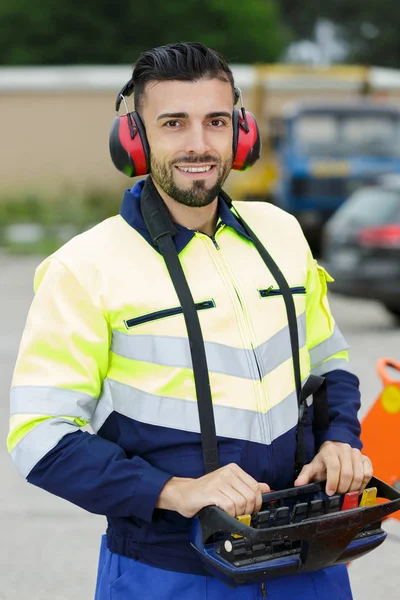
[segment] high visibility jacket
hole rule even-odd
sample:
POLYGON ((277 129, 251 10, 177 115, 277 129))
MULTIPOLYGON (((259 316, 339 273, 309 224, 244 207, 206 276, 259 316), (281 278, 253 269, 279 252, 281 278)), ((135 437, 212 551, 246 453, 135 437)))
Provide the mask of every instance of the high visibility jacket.
MULTIPOLYGON (((204 473, 195 390, 190 351, 182 310, 162 257, 152 245, 139 208, 142 181, 125 194, 120 213, 67 243, 38 267, 35 278, 35 293, 20 347, 11 390, 11 423, 8 446, 17 468, 28 481, 108 519, 108 549, 162 568, 191 573, 205 573, 189 545, 190 520, 170 511, 154 509, 160 491, 170 476, 199 477, 204 473), (80 429, 89 423, 96 435, 80 429)), ((258 481, 267 482, 274 490, 292 486, 298 412, 285 304, 279 289, 258 252, 227 205, 220 199, 218 226, 214 237, 179 226, 175 242, 197 308, 206 348, 221 465, 235 462, 258 481)), ((359 404, 358 379, 350 372, 346 343, 330 312, 326 294, 329 275, 314 261, 298 223, 293 217, 268 203, 235 203, 236 207, 278 264, 291 288, 297 313, 302 381, 311 373, 327 375, 330 427, 327 431, 312 431, 312 406, 306 431, 307 459, 311 459, 324 440, 336 440, 360 449, 358 413, 359 404)))

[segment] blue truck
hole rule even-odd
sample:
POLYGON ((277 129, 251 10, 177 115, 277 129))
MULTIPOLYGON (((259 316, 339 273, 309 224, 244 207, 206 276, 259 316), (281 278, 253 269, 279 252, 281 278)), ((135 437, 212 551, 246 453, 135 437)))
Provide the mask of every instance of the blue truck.
POLYGON ((297 217, 314 250, 318 250, 324 223, 356 188, 375 181, 378 176, 388 173, 400 173, 400 109, 394 106, 383 105, 361 100, 333 104, 327 103, 307 102, 297 103, 284 117, 281 123, 281 134, 277 136, 275 148, 279 157, 280 171, 273 198, 276 204, 297 217))

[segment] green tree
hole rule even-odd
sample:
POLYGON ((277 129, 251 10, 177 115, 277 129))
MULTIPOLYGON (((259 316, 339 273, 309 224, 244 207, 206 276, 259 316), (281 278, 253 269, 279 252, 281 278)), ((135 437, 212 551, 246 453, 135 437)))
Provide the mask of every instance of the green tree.
POLYGON ((281 9, 286 22, 295 32, 298 38, 311 37, 317 19, 329 19, 337 25, 342 38, 347 44, 349 51, 347 60, 350 62, 369 65, 376 65, 399 68, 400 42, 399 30, 400 26, 400 14, 398 0, 342 0, 327 0, 323 3, 307 2, 300 0, 281 0, 281 9))
POLYGON ((27 0, 2 0, 0 8, 0 63, 15 65, 107 64, 132 63, 141 51, 155 46, 178 41, 199 41, 220 51, 232 62, 242 63, 276 61, 281 55, 289 39, 289 32, 282 23, 277 0, 179 0, 149 0, 141 2, 111 2, 107 0, 70 0, 63 2, 56 0, 42 0, 38 3, 27 0))
POLYGON ((382 2, 375 0, 354 0, 350 2, 342 0, 332 1, 326 15, 338 24, 344 40, 349 44, 349 60, 353 62, 399 68, 400 38, 398 33, 400 25, 400 14, 398 2, 394 0, 386 0, 382 2))

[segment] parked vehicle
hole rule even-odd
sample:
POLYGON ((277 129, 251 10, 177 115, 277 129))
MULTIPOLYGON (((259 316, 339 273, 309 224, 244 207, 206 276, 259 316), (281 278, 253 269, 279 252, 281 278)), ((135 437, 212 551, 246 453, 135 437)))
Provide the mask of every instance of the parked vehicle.
POLYGON ((400 173, 400 109, 396 107, 358 100, 350 102, 338 103, 314 102, 298 103, 287 116, 285 122, 285 134, 280 147, 281 178, 277 187, 276 202, 279 206, 296 216, 300 222, 307 237, 314 248, 318 251, 322 228, 326 221, 343 203, 352 191, 359 187, 373 182, 378 175, 391 172, 400 173))
POLYGON ((331 218, 327 223, 324 231, 323 240, 322 260, 327 269, 335 280, 332 286, 332 291, 345 295, 379 300, 396 317, 400 320, 400 179, 395 176, 384 178, 378 185, 362 187, 353 193, 331 218))

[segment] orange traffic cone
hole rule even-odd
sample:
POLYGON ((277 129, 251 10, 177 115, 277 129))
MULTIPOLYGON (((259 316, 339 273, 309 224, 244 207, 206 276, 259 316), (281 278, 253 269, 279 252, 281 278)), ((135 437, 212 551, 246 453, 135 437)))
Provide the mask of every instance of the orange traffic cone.
MULTIPOLYGON (((400 454, 399 450, 400 424, 400 380, 392 380, 385 370, 390 366, 400 372, 400 363, 387 359, 380 359, 377 364, 377 370, 384 387, 380 395, 368 412, 361 424, 361 439, 363 443, 363 453, 371 459, 375 476, 400 490, 400 454)), ((400 521, 400 510, 390 516, 400 521)))

